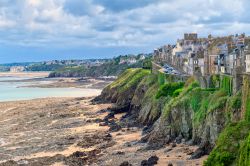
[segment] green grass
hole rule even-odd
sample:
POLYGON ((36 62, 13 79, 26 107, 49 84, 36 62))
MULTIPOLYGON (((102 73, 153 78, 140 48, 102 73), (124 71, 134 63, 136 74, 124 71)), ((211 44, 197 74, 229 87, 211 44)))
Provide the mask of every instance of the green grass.
POLYGON ((241 145, 239 155, 237 164, 240 166, 249 166, 250 164, 250 132, 248 136, 248 137, 241 145))
MULTIPOLYGON (((224 109, 225 106, 226 108, 226 103, 229 97, 226 91, 213 88, 209 89, 201 89, 196 81, 194 81, 187 86, 182 89, 179 89, 175 88, 180 92, 178 96, 174 98, 170 99, 172 100, 166 104, 164 108, 164 117, 166 118, 169 113, 173 108, 186 109, 190 109, 194 112, 193 121, 195 126, 197 126, 205 119, 207 114, 215 110, 220 109, 224 109)), ((158 91, 158 95, 161 96, 166 96, 170 94, 173 94, 173 90, 169 90, 166 92, 161 89, 160 90, 162 91, 158 91)), ((169 88, 169 85, 165 88, 167 89, 171 89, 173 87, 169 88)))
POLYGON ((166 78, 165 74, 160 72, 158 72, 158 84, 160 85, 164 85, 166 78))
POLYGON ((116 88, 118 91, 119 92, 123 92, 127 90, 131 87, 138 85, 142 79, 146 76, 150 74, 150 70, 142 69, 128 69, 118 77, 118 79, 111 84, 109 86, 110 89, 116 88))
POLYGON ((217 141, 216 142, 216 147, 213 149, 208 158, 204 163, 205 166, 227 166, 235 164, 237 160, 238 155, 240 152, 240 146, 242 142, 243 141, 244 141, 249 134, 250 127, 250 123, 245 121, 242 121, 237 123, 233 123, 227 126, 220 135, 217 141))
POLYGON ((211 78, 211 83, 210 87, 213 88, 219 88, 220 86, 220 75, 212 75, 211 78))
MULTIPOLYGON (((183 88, 184 84, 184 82, 174 82, 172 83, 167 83, 163 85, 161 85, 156 95, 157 100, 158 99, 163 96, 167 97, 168 96, 172 96, 170 97, 174 96, 174 92, 178 89, 179 89, 183 88)), ((175 94, 176 95, 178 92, 175 93, 175 94)), ((181 91, 180 89, 179 92, 181 91)))
POLYGON ((232 93, 232 88, 233 90, 232 83, 232 77, 223 75, 221 80, 220 87, 222 89, 228 93, 230 96, 232 93))
POLYGON ((250 121, 250 97, 248 96, 247 95, 248 99, 247 97, 246 108, 245 119, 248 121, 250 121))

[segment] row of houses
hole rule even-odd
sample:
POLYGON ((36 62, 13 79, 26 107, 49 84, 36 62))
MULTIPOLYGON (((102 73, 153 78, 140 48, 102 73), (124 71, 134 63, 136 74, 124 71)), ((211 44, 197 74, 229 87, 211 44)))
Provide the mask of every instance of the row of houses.
POLYGON ((220 73, 231 75, 235 74, 236 70, 237 72, 246 73, 244 72, 250 73, 250 38, 245 36, 245 34, 238 35, 234 35, 223 37, 213 37, 210 35, 206 38, 198 38, 198 35, 195 33, 191 33, 185 34, 183 39, 178 39, 175 45, 165 45, 159 48, 154 50, 153 58, 155 62, 162 64, 166 63, 171 65, 181 71, 187 74, 192 75, 199 74, 205 76, 216 74, 222 74, 220 73))
POLYGON ((197 76, 203 80, 206 80, 206 87, 208 87, 209 81, 212 75, 216 75, 227 76, 231 77, 233 81, 233 87, 232 91, 236 92, 242 86, 243 74, 250 74, 250 37, 247 37, 245 34, 225 36, 223 37, 214 37, 211 35, 205 38, 198 38, 198 35, 195 33, 185 33, 183 39, 178 39, 175 45, 165 45, 159 48, 154 50, 153 57, 154 62, 162 65, 167 64, 171 66, 185 74, 197 76))
POLYGON ((119 59, 119 64, 134 64, 141 60, 143 60, 149 55, 139 54, 137 55, 128 55, 120 56, 119 58, 120 60, 119 59))
POLYGON ((84 60, 55 60, 42 62, 42 65, 69 65, 67 66, 74 65, 78 66, 82 65, 87 67, 90 66, 88 67, 95 66, 99 66, 106 62, 108 60, 104 59, 98 59, 100 60, 96 59, 89 59, 84 60))

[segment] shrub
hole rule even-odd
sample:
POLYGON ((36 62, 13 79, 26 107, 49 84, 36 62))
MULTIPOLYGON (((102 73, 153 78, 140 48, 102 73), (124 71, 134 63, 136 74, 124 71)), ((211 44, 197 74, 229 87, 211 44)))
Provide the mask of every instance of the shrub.
POLYGON ((183 90, 183 88, 178 88, 180 89, 176 89, 173 93, 173 97, 175 97, 179 96, 179 95, 183 90))
POLYGON ((163 96, 167 97, 168 96, 172 96, 170 97, 174 96, 174 92, 178 89, 183 88, 184 84, 184 82, 175 82, 173 83, 167 83, 161 86, 156 95, 156 97, 157 99, 163 96))

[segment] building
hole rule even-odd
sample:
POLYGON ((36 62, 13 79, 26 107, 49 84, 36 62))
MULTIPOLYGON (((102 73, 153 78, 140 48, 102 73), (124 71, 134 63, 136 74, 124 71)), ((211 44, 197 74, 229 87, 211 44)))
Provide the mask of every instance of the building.
POLYGON ((196 33, 185 33, 184 36, 184 40, 185 40, 188 41, 186 40, 193 41, 194 41, 198 39, 198 34, 196 33))
POLYGON ((25 69, 25 67, 23 66, 14 66, 10 68, 10 72, 23 72, 25 69))
POLYGON ((245 55, 245 71, 246 73, 250 73, 250 48, 248 44, 247 46, 246 44, 244 53, 245 55))
POLYGON ((137 62, 136 58, 132 56, 123 56, 125 57, 121 57, 120 60, 119 64, 133 64, 137 62))

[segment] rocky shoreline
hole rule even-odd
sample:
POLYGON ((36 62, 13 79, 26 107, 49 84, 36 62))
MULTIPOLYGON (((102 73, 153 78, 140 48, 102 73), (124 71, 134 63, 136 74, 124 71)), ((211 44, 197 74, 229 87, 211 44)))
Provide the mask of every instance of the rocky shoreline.
POLYGON ((180 164, 201 165, 206 157, 194 160, 189 160, 190 156, 198 147, 181 144, 172 143, 158 150, 146 150, 147 145, 141 141, 142 135, 142 128, 136 127, 130 127, 121 123, 120 119, 124 119, 124 113, 118 112, 114 112, 115 108, 110 104, 101 104, 93 103, 90 98, 52 98, 50 99, 39 99, 26 101, 10 102, 6 102, 0 103, 0 111, 2 116, 0 118, 0 136, 1 140, 0 149, 0 158, 1 166, 19 165, 74 165, 131 165, 143 165, 153 163, 160 165, 168 163, 170 164, 180 164))

